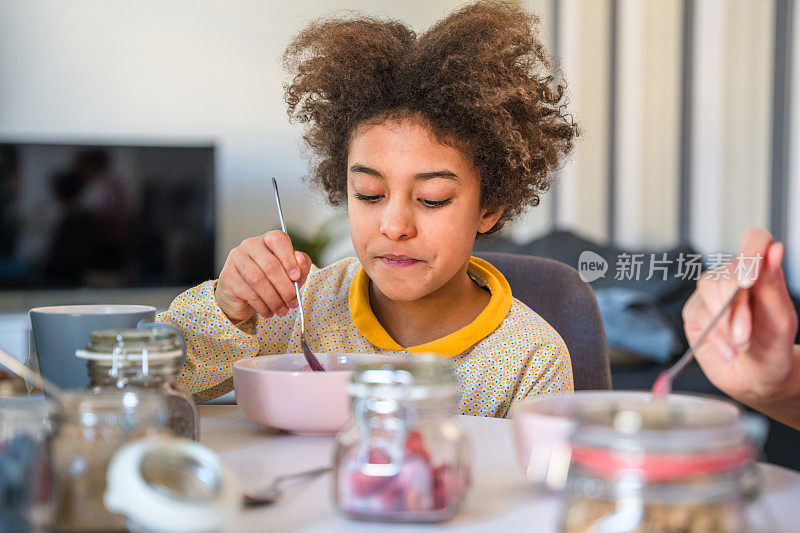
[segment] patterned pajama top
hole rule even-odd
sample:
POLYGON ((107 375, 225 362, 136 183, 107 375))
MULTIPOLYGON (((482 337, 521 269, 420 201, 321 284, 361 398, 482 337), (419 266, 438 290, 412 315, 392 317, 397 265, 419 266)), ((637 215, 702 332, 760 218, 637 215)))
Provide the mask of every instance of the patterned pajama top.
MULTIPOLYGON (((543 318, 513 296, 507 281, 499 271, 486 261, 475 257, 470 258, 468 273, 477 284, 491 292, 489 304, 470 324, 442 338, 422 345, 405 347, 399 345, 383 328, 373 313, 369 301, 369 279, 356 257, 344 259, 322 269, 313 267, 300 293, 306 315, 307 340, 313 352, 354 352, 409 356, 421 352, 433 352, 452 359, 454 372, 460 384, 459 409, 461 414, 506 417, 512 404, 527 397, 574 390, 569 353, 563 339, 543 318)), ((259 355, 301 352, 299 312, 294 308, 285 316, 266 319, 258 315, 238 324, 231 322, 217 304, 215 297, 216 279, 186 290, 174 300, 167 311, 158 315, 158 321, 171 323, 180 329, 186 340, 187 358, 178 378, 201 403, 232 390, 232 365, 239 359, 259 355)))

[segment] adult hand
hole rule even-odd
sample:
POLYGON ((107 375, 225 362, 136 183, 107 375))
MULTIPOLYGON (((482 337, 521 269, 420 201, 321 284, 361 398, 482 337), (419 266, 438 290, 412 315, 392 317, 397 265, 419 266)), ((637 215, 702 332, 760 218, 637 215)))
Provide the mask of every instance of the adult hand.
POLYGON ((216 286, 215 297, 219 306, 232 322, 239 322, 250 318, 257 312, 266 318, 276 315, 285 316, 291 308, 297 307, 298 303, 293 282, 297 281, 300 286, 305 282, 311 267, 311 260, 307 254, 294 250, 289 236, 284 232, 275 230, 256 237, 246 239, 229 253, 216 286))
POLYGON ((800 428, 800 348, 794 344, 798 327, 798 317, 789 295, 781 263, 784 255, 784 245, 774 241, 768 232, 759 228, 750 228, 743 235, 738 257, 744 259, 730 262, 716 271, 706 272, 699 282, 696 290, 683 309, 684 328, 689 342, 693 344, 708 324, 738 286, 742 288, 732 305, 696 353, 697 361, 709 379, 714 385, 734 398, 784 423, 800 428), (746 270, 744 263, 760 256, 757 278, 742 279, 742 275, 746 270))

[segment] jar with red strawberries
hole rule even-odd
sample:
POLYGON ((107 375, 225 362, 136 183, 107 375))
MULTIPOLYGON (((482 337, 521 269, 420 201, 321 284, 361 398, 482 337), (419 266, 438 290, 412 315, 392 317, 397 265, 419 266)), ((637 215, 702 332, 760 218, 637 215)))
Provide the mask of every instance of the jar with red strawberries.
POLYGON ((336 436, 334 484, 334 500, 338 508, 350 518, 398 522, 433 522, 447 520, 455 514, 470 484, 472 457, 470 442, 457 417, 457 402, 458 388, 450 360, 433 355, 416 355, 412 358, 394 358, 358 365, 347 389, 351 397, 352 420, 336 436))

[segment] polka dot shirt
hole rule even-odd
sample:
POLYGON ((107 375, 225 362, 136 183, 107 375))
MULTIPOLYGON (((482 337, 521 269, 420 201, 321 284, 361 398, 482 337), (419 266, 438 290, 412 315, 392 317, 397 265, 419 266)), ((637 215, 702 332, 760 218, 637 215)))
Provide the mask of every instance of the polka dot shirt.
MULTIPOLYGON (((418 346, 402 347, 393 340, 376 319, 369 306, 368 291, 369 279, 356 258, 347 258, 322 269, 313 267, 300 293, 306 313, 306 335, 312 352, 360 352, 411 356, 420 352, 434 352, 452 358, 454 371, 460 384, 459 409, 462 414, 506 417, 512 404, 527 397, 574 390, 569 352, 560 335, 540 316, 513 296, 507 282, 500 272, 484 260, 472 257, 468 272, 474 281, 491 292, 490 302, 472 323, 444 338, 418 346)), ((171 323, 180 329, 186 340, 187 358, 178 378, 194 394, 197 401, 205 401, 232 390, 232 365, 241 358, 263 355, 301 352, 299 312, 294 308, 284 317, 274 316, 266 320, 258 314, 243 323, 232 323, 217 304, 214 294, 217 280, 211 280, 188 290, 178 296, 166 312, 159 314, 158 321, 171 323)))

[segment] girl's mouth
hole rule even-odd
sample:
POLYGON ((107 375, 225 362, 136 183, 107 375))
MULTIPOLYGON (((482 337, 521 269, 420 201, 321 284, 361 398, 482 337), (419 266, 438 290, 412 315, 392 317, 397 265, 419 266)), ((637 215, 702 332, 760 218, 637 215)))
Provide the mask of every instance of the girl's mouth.
POLYGON ((391 267, 400 268, 408 267, 420 262, 419 260, 403 255, 398 255, 389 254, 378 257, 386 265, 391 267))

